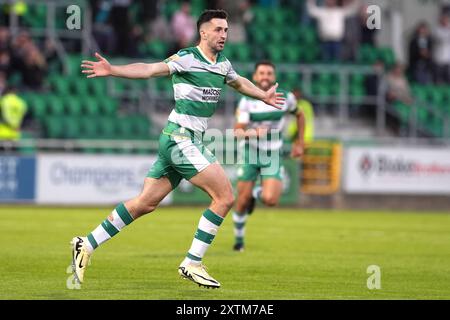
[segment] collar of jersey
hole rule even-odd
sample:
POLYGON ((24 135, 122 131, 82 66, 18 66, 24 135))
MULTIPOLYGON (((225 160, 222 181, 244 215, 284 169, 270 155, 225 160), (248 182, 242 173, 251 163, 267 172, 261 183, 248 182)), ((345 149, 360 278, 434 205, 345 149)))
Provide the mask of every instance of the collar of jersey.
POLYGON ((196 46, 197 49, 202 56, 209 64, 214 65, 217 63, 219 57, 218 53, 216 57, 216 62, 211 61, 204 53, 200 47, 201 46, 196 46))

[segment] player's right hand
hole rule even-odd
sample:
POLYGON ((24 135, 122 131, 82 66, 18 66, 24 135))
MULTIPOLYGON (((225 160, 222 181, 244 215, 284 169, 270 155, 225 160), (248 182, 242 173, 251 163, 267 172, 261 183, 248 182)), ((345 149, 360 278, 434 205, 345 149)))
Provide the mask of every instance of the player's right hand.
POLYGON ((111 64, 104 58, 99 54, 95 52, 95 56, 98 60, 97 62, 85 60, 82 61, 81 68, 83 68, 82 73, 87 74, 87 78, 102 77, 111 75, 111 64))

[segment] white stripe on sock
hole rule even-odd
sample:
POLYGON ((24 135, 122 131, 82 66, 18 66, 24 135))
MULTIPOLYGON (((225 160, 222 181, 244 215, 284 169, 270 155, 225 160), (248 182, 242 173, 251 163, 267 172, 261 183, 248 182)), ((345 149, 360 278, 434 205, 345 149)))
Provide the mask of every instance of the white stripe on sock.
POLYGON ((103 225, 99 225, 93 232, 92 230, 92 235, 96 241, 98 245, 100 245, 111 238, 109 235, 102 226, 103 225))
POLYGON ((242 223, 246 222, 248 215, 249 214, 245 214, 241 215, 235 212, 234 211, 232 216, 233 218, 233 222, 238 223, 242 223))
POLYGON ((207 250, 210 245, 206 243, 195 238, 194 237, 189 253, 197 257, 202 258, 204 258, 203 257, 207 250))
POLYGON ((213 235, 215 236, 217 234, 218 230, 219 227, 211 222, 203 216, 200 219, 199 223, 198 228, 203 231, 213 235))
POLYGON ((236 237, 244 237, 245 235, 245 227, 241 229, 234 228, 234 233, 236 237))
POLYGON ((119 231, 121 231, 126 225, 123 221, 118 214, 116 210, 113 210, 112 214, 113 218, 113 221, 109 220, 114 227, 119 231))

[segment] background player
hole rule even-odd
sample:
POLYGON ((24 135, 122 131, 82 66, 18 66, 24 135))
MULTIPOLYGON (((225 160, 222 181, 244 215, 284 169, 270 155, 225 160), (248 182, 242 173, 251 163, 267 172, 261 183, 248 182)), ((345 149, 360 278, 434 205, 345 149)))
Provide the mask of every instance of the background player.
MULTIPOLYGON (((281 133, 286 123, 286 116, 290 113, 295 114, 298 127, 298 138, 292 146, 291 156, 295 158, 301 157, 303 153, 304 143, 303 139, 304 123, 303 113, 297 107, 296 97, 290 92, 279 90, 286 99, 281 110, 277 110, 261 101, 246 97, 241 98, 236 113, 235 135, 239 138, 247 138, 241 142, 241 150, 244 162, 238 169, 237 197, 235 209, 233 213, 235 240, 234 251, 244 251, 245 226, 248 215, 252 213, 255 205, 255 200, 260 199, 266 206, 277 206, 282 192, 282 183, 283 169, 280 152, 283 144, 281 133), (272 159, 275 152, 280 160, 277 163, 278 167, 267 173, 265 169, 274 163, 262 163, 260 155, 261 151, 269 153, 272 159), (261 187, 254 187, 259 175, 262 179, 261 187), (251 153, 258 156, 252 158, 251 153), (273 134, 269 139, 268 133, 273 134)), ((275 66, 269 61, 263 61, 256 64, 253 79, 256 86, 265 91, 269 90, 276 81, 275 66)))

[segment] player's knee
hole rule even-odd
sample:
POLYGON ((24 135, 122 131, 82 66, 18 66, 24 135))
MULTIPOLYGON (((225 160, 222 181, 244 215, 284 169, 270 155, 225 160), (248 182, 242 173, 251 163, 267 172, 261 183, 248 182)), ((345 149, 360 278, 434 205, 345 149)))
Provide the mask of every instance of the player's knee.
POLYGON ((277 197, 270 195, 262 195, 262 201, 266 206, 273 207, 278 205, 279 199, 277 197))
POLYGON ((225 208, 225 209, 229 210, 233 207, 235 202, 235 198, 232 192, 224 194, 220 197, 219 201, 225 208))

